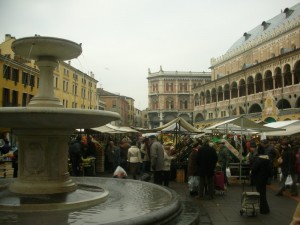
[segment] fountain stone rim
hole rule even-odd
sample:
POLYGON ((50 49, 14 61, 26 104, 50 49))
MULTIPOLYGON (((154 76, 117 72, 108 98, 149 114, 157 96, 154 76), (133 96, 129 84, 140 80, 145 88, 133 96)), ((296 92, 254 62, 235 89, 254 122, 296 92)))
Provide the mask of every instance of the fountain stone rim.
POLYGON ((60 61, 68 60, 71 59, 76 58, 82 53, 82 49, 81 45, 74 42, 66 39, 47 36, 34 36, 28 37, 18 39, 13 42, 11 48, 16 54, 29 59, 38 60, 42 57, 52 57, 60 61))

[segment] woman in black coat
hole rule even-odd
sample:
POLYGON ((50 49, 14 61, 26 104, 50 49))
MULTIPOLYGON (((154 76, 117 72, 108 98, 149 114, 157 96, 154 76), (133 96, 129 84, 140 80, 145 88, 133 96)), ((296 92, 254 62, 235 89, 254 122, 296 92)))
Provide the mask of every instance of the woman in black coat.
POLYGON ((198 151, 197 160, 198 169, 198 173, 200 177, 199 193, 199 197, 203 197, 205 184, 207 184, 207 190, 209 195, 209 199, 213 199, 214 189, 214 183, 213 178, 217 161, 218 161, 218 157, 216 152, 215 149, 209 146, 209 140, 205 139, 202 146, 201 147, 198 151))
POLYGON ((271 162, 269 159, 268 155, 265 154, 265 152, 264 148, 260 145, 258 145, 257 154, 257 155, 254 160, 252 167, 251 173, 251 177, 254 185, 255 185, 256 189, 260 194, 260 213, 263 214, 268 214, 270 211, 266 196, 266 188, 268 180, 272 175, 272 167, 271 162))

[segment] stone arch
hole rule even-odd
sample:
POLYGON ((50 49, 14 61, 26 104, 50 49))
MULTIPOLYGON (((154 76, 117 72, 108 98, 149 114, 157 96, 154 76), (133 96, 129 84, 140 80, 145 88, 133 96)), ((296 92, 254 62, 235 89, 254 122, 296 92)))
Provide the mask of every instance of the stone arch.
POLYGON ((300 82, 300 61, 298 61, 295 63, 294 70, 294 84, 299 84, 300 82))
POLYGON ((187 121, 187 122, 191 122, 191 120, 188 114, 185 113, 178 116, 180 117, 187 121))
POLYGON ((160 124, 160 118, 156 115, 152 117, 150 121, 151 121, 153 129, 155 127, 158 127, 160 124))
POLYGON ((231 111, 232 115, 237 115, 237 109, 236 106, 233 110, 232 108, 232 113, 231 111))
POLYGON ((222 86, 219 86, 218 89, 218 93, 217 91, 218 97, 218 101, 223 101, 223 90, 222 86))
POLYGON ((199 122, 204 121, 204 117, 202 113, 198 113, 195 117, 195 122, 199 122))
POLYGON ((295 104, 295 108, 300 108, 300 97, 298 97, 296 103, 295 104))
POLYGON ((283 72, 284 70, 283 74, 284 82, 284 86, 288 86, 292 85, 292 79, 291 66, 288 64, 287 63, 284 67, 283 72))
POLYGON ((254 78, 251 76, 250 75, 247 79, 248 94, 249 95, 256 93, 254 91, 254 78))
POLYGON ((211 92, 211 96, 212 102, 216 102, 217 100, 217 93, 215 88, 213 88, 211 92))
POLYGON ((265 73, 264 78, 265 91, 272 90, 273 90, 273 81, 272 72, 269 70, 268 69, 265 73))
POLYGON ((257 73, 255 77, 255 83, 256 89, 256 93, 263 92, 263 78, 261 73, 257 73))
POLYGON ((249 109, 249 113, 253 113, 262 112, 262 109, 260 105, 256 103, 252 105, 251 106, 249 109))
POLYGON ((238 96, 238 90, 237 83, 235 80, 233 83, 232 81, 231 88, 231 98, 237 98, 238 96))
POLYGON ((284 109, 291 108, 291 105, 289 101, 285 99, 280 99, 277 104, 278 105, 276 105, 278 109, 284 109))
POLYGON ((206 90, 206 96, 205 94, 206 102, 207 104, 211 103, 211 95, 210 90, 206 90))
POLYGON ((241 115, 246 114, 245 109, 244 111, 243 107, 240 106, 239 109, 239 114, 241 115))
POLYGON ((277 67, 276 66, 274 74, 275 84, 275 89, 280 88, 282 88, 282 73, 281 68, 277 67))
POLYGON ((204 105, 205 103, 204 95, 205 97, 203 90, 200 94, 200 105, 204 105))
POLYGON ((175 119, 177 117, 175 115, 169 114, 165 116, 164 117, 164 123, 167 123, 175 119))
POLYGON ((194 106, 199 106, 200 104, 200 97, 198 93, 197 92, 194 96, 194 106))
POLYGON ((239 90, 239 97, 246 96, 246 83, 244 79, 241 79, 239 82, 239 88, 238 86, 239 90))
POLYGON ((225 84, 224 87, 224 100, 226 100, 230 99, 230 91, 229 84, 225 84))
POLYGON ((277 122, 275 121, 277 120, 272 117, 268 117, 266 118, 265 118, 264 122, 270 123, 275 122, 277 122))

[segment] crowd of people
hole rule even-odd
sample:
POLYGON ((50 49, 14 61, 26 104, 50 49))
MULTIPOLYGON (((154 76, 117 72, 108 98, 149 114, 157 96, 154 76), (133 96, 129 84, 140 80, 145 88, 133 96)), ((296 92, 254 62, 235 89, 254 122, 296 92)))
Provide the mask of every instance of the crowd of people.
POLYGON ((152 175, 154 184, 169 186, 170 176, 171 162, 172 158, 171 153, 172 143, 162 143, 158 141, 156 135, 151 135, 148 137, 136 137, 132 139, 126 137, 126 138, 121 139, 117 147, 111 139, 109 143, 105 148, 105 167, 106 171, 114 172, 119 166, 126 171, 128 171, 129 176, 128 178, 145 180, 149 180, 152 175))
MULTIPOLYGON (((251 185, 255 187, 260 194, 260 214, 266 214, 270 213, 270 210, 266 195, 266 189, 268 185, 275 181, 279 181, 280 187, 279 191, 275 194, 278 196, 282 196, 284 191, 289 191, 292 196, 297 196, 298 194, 297 186, 300 182, 300 144, 299 142, 286 139, 267 139, 261 140, 252 138, 251 140, 244 139, 245 150, 242 151, 242 161, 249 164, 249 180, 251 185)), ((225 142, 230 143, 223 139, 214 142, 212 139, 206 138, 192 145, 194 146, 189 158, 188 175, 191 181, 190 185, 197 184, 199 183, 197 191, 197 198, 203 198, 206 194, 210 200, 213 198, 215 193, 214 186, 214 177, 217 170, 220 170, 224 172, 224 184, 225 189, 230 183, 227 176, 226 170, 235 157, 230 150, 226 147, 225 142), (195 182, 195 176, 199 178, 198 182, 195 182)), ((195 189, 191 188, 193 191, 192 195, 195 195, 195 189)))
MULTIPOLYGON (((265 214, 270 213, 270 208, 267 200, 266 191, 267 186, 275 181, 280 181, 280 188, 276 195, 281 197, 285 191, 289 191, 292 196, 298 196, 297 186, 300 182, 300 143, 286 139, 267 139, 261 140, 253 138, 249 140, 244 136, 239 138, 240 142, 240 146, 233 146, 238 149, 242 148, 241 155, 243 163, 249 164, 249 172, 248 176, 250 183, 260 194, 260 213, 265 214)), ((113 173, 119 166, 126 171, 126 178, 145 180, 149 181, 151 176, 154 184, 169 186, 171 175, 171 166, 172 162, 178 160, 178 151, 174 150, 174 145, 171 141, 159 142, 156 135, 151 135, 148 137, 135 137, 131 139, 127 137, 120 140, 119 143, 115 143, 111 138, 103 148, 104 152, 105 171, 113 173)), ((234 145, 236 141, 220 138, 217 140, 206 137, 193 140, 192 145, 187 158, 188 164, 186 175, 191 191, 191 195, 201 198, 213 199, 216 192, 215 185, 215 177, 216 171, 222 171, 224 176, 224 190, 230 187, 230 180, 227 176, 227 170, 232 162, 240 162, 238 158, 228 147, 229 144, 234 145)), ((70 145, 70 159, 74 166, 72 166, 73 176, 79 176, 79 171, 78 164, 81 158, 76 154, 82 152, 81 140, 79 138, 70 145)), ((94 151, 91 145, 87 145, 86 155, 94 155, 94 151)))

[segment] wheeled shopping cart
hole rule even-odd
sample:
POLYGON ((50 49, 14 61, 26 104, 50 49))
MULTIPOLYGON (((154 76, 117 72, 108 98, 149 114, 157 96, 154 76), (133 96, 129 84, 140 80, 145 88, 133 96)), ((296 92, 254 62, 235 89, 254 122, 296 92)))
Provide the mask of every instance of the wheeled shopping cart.
POLYGON ((244 179, 243 185, 243 189, 241 197, 241 204, 240 215, 255 216, 260 212, 260 193, 253 190, 253 185, 251 184, 250 183, 252 191, 245 191, 245 181, 244 179))
POLYGON ((253 192, 243 192, 242 195, 241 200, 241 204, 240 215, 255 216, 257 215, 260 210, 260 194, 257 192, 253 192))

